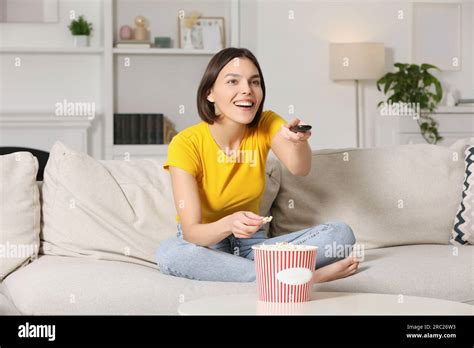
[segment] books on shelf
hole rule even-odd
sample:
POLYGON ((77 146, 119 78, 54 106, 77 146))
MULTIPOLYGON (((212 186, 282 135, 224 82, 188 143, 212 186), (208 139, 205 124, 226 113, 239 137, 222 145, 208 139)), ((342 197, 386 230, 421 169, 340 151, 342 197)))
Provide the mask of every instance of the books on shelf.
POLYGON ((151 47, 151 43, 149 41, 143 40, 124 40, 116 42, 115 47, 118 48, 149 48, 151 47))
POLYGON ((174 128, 174 124, 167 119, 162 113, 158 114, 114 114, 114 144, 168 144, 171 140, 173 136, 177 133, 174 128))

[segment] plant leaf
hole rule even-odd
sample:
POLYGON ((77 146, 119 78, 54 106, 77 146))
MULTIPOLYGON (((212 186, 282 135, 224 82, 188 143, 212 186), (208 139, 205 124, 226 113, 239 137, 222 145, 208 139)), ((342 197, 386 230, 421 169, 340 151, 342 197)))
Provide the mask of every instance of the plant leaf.
POLYGON ((442 71, 439 68, 433 65, 429 64, 421 64, 421 68, 422 70, 435 69, 439 71, 442 71))

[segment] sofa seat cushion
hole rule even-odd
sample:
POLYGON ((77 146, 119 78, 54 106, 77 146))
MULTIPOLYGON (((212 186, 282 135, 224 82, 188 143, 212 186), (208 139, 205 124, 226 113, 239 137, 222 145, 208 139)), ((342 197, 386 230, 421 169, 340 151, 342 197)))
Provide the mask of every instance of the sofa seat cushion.
POLYGON ((426 244, 373 249, 365 251, 365 259, 359 265, 359 270, 356 275, 330 282, 315 285, 315 290, 326 291, 379 293, 399 294, 404 295, 437 298, 467 303, 474 300, 474 246, 455 246, 426 244), (457 250, 457 256, 452 254, 457 250))
POLYGON ((1 294, 0 295, 0 315, 18 315, 20 314, 13 304, 5 295, 1 294))
POLYGON ((231 294, 256 293, 256 283, 211 282, 191 280, 162 274, 156 269, 127 262, 98 260, 84 258, 44 255, 20 271, 12 273, 4 282, 16 306, 25 315, 69 315, 88 314, 93 315, 124 314, 147 315, 178 314, 177 309, 181 301, 188 301, 207 296, 231 294))
POLYGON ((19 315, 21 314, 8 297, 6 293, 3 293, 5 290, 1 282, 0 285, 0 316, 3 315, 19 315))
MULTIPOLYGON (((57 256, 41 256, 37 261, 13 273, 5 279, 4 284, 16 307, 24 314, 34 315, 119 314, 176 314, 180 301, 188 301, 204 297, 231 294, 256 293, 256 283, 213 282, 192 280, 161 274, 158 270, 130 263, 57 256)), ((365 254, 365 261, 361 262, 359 273, 350 277, 313 286, 316 291, 361 292, 398 294, 413 296, 431 297, 462 302, 474 301, 473 275, 474 265, 474 246, 458 246, 458 256, 453 256, 453 246, 431 245, 418 245, 367 250, 365 254)))

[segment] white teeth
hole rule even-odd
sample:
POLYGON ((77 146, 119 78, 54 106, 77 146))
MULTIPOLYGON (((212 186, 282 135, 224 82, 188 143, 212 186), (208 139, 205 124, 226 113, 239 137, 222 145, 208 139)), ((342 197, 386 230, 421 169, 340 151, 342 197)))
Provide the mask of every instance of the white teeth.
POLYGON ((254 104, 251 102, 235 102, 234 104, 237 106, 251 106, 254 104))

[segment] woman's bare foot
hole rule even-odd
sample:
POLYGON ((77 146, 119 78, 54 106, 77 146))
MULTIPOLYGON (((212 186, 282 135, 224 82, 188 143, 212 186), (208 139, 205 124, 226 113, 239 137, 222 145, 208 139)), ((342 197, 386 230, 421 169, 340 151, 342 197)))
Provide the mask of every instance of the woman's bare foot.
POLYGON ((346 277, 353 274, 357 272, 358 266, 359 263, 355 257, 347 257, 346 259, 340 260, 316 270, 313 273, 313 277, 312 281, 315 283, 320 283, 334 280, 346 277))

